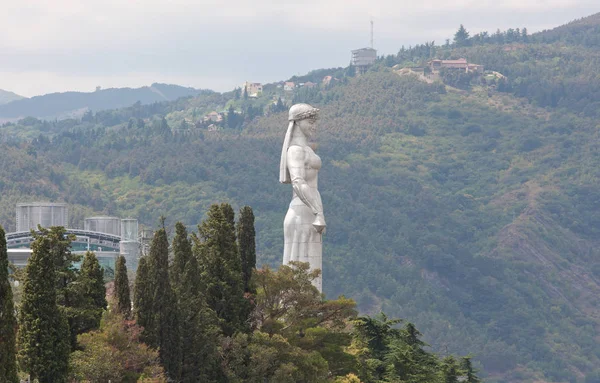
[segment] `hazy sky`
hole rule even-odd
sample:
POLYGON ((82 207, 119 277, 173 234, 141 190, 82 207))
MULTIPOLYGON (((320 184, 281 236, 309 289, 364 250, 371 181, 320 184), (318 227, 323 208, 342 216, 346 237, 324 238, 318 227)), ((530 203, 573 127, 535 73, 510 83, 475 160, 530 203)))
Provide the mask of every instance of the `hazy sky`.
POLYGON ((600 11, 598 0, 340 0, 271 1, 261 0, 244 1, 159 0, 0 0, 0 88, 26 96, 69 90, 92 91, 98 85, 105 87, 137 87, 157 81, 222 91, 231 89, 245 81, 269 82, 288 78, 317 68, 348 66, 351 50, 369 45, 370 19, 375 21, 375 46, 381 54, 396 53, 401 46, 435 40, 438 44, 451 37, 462 22, 472 35, 478 31, 525 27, 531 32, 550 28, 600 11))

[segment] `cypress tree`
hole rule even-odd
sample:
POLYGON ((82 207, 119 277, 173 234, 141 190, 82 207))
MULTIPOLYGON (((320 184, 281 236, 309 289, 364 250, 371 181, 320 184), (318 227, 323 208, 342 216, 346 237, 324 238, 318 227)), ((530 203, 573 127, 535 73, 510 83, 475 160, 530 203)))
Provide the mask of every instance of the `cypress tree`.
POLYGON ((181 381, 185 383, 200 382, 215 382, 220 372, 218 360, 219 329, 215 312, 208 307, 202 292, 201 281, 199 275, 198 263, 195 257, 191 257, 185 267, 182 282, 182 287, 179 293, 179 300, 181 317, 182 363, 181 381))
POLYGON ((255 239, 254 216, 252 208, 250 206, 246 206, 241 209, 237 229, 237 234, 244 286, 244 292, 254 292, 255 289, 251 286, 251 281, 252 273, 256 266, 256 250, 255 239))
POLYGON ((171 281, 173 288, 177 294, 182 287, 182 282, 186 265, 193 256, 191 246, 186 228, 180 221, 175 224, 176 232, 172 245, 173 251, 173 263, 171 267, 171 281))
POLYGON ((8 269, 8 259, 5 232, 0 224, 0 382, 14 383, 18 382, 16 359, 16 329, 17 327, 13 301, 13 294, 9 280, 8 269))
POLYGON ((204 284, 207 303, 210 308, 215 311, 220 321, 221 329, 226 336, 230 336, 237 331, 248 331, 247 317, 249 301, 244 298, 244 287, 241 262, 237 245, 233 210, 229 204, 224 203, 220 205, 212 205, 207 213, 208 217, 199 227, 199 235, 198 252, 200 257, 202 278, 204 284))
POLYGON ((131 304, 129 284, 127 272, 126 261, 124 256, 118 256, 115 266, 115 279, 114 284, 116 303, 116 308, 117 312, 121 313, 125 318, 129 318, 131 313, 131 304))
POLYGON ((49 230, 40 228, 41 234, 33 233, 32 254, 26 268, 26 277, 24 282, 22 302, 19 320, 20 326, 18 337, 20 365, 22 369, 30 374, 32 379, 37 379, 41 382, 50 382, 61 383, 67 381, 69 355, 70 351, 69 334, 69 326, 65 315, 57 304, 57 299, 55 258, 52 252, 56 247, 56 238, 49 230))
POLYGON ((181 352, 179 334, 178 312, 176 298, 170 284, 169 277, 168 259, 169 245, 166 230, 162 226, 154 235, 149 254, 149 273, 152 292, 152 313, 154 319, 149 330, 151 335, 149 345, 159 348, 159 354, 162 365, 170 378, 178 381, 181 367, 181 352))
POLYGON ((80 283, 74 283, 81 278, 81 272, 74 267, 73 263, 81 260, 81 256, 77 255, 71 253, 70 248, 71 242, 75 237, 71 235, 67 235, 65 227, 55 226, 45 230, 38 226, 38 230, 44 235, 48 237, 50 245, 49 251, 53 260, 55 269, 55 282, 57 298, 57 303, 66 316, 69 325, 71 348, 74 349, 77 347, 77 335, 90 329, 97 325, 97 312, 90 310, 90 303, 80 283))
POLYGON ((134 290, 134 307, 137 324, 142 327, 143 330, 141 336, 143 342, 150 345, 153 341, 151 330, 153 328, 154 318, 152 310, 152 289, 150 281, 150 274, 149 270, 148 257, 142 257, 139 261, 136 276, 134 290))
POLYGON ((106 289, 104 283, 104 272, 95 254, 91 252, 87 252, 84 257, 80 272, 78 285, 83 289, 82 293, 86 300, 87 305, 93 317, 93 321, 90 325, 90 327, 85 329, 82 332, 99 327, 102 313, 106 308, 107 304, 106 297, 106 289))

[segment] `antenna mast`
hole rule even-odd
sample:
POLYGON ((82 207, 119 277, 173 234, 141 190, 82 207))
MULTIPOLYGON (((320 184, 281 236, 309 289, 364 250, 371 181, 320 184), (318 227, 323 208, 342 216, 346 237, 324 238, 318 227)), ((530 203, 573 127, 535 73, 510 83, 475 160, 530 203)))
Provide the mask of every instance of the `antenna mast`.
POLYGON ((370 42, 371 48, 374 48, 373 39, 373 27, 374 23, 373 20, 370 21, 371 25, 371 37, 370 42))

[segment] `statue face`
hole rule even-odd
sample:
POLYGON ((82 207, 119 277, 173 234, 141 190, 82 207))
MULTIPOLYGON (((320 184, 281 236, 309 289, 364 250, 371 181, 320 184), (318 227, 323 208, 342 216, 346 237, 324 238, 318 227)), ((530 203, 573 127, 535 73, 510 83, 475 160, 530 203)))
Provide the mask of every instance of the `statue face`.
POLYGON ((316 131, 317 127, 317 120, 313 118, 307 118, 296 122, 298 123, 297 124, 300 129, 306 137, 310 137, 313 136, 316 131))

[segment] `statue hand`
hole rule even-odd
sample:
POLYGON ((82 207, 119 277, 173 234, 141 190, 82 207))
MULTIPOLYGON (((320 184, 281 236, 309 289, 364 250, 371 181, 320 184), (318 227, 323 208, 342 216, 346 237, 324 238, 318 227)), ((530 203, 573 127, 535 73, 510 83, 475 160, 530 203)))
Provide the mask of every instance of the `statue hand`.
POLYGON ((323 213, 318 213, 316 216, 315 220, 313 222, 313 226, 318 233, 320 234, 324 234, 326 230, 326 224, 325 219, 323 213))

